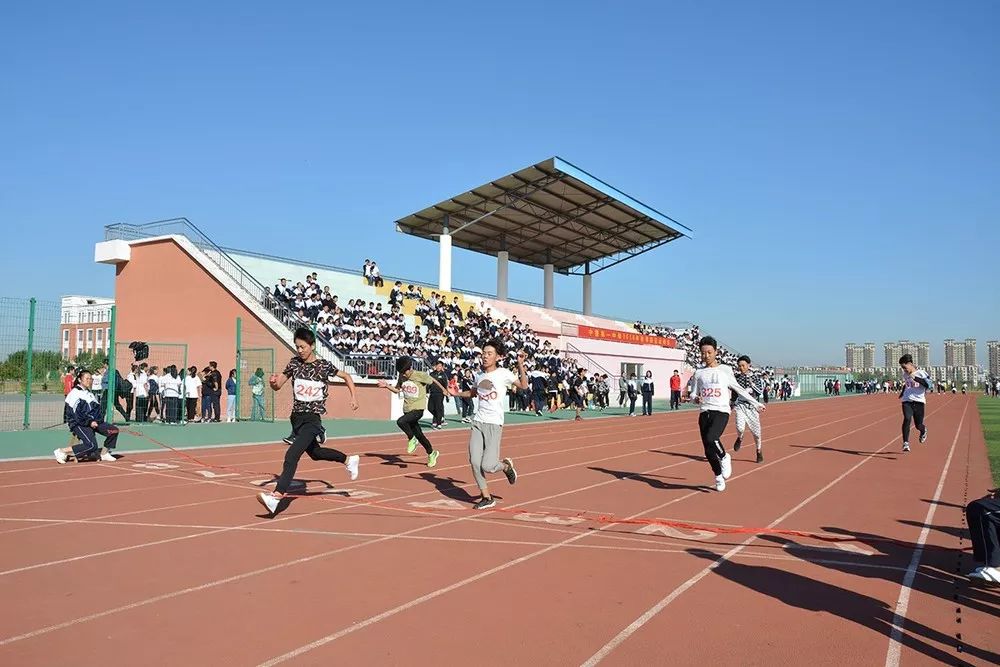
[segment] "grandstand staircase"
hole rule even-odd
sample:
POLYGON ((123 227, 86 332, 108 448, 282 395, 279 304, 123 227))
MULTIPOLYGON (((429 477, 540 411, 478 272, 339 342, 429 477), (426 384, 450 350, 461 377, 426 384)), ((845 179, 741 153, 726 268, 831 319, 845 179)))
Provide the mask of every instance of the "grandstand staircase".
MULTIPOLYGON (((171 238, 193 259, 220 282, 239 302, 256 316, 278 339, 287 344, 290 350, 295 350, 293 329, 280 319, 291 315, 288 308, 270 299, 271 292, 192 223, 185 218, 179 218, 140 225, 117 224, 106 227, 105 240, 118 240, 131 241, 154 238, 171 238)), ((343 355, 322 345, 316 345, 317 356, 329 360, 337 367, 353 375, 357 374, 356 369, 348 363, 343 355)))

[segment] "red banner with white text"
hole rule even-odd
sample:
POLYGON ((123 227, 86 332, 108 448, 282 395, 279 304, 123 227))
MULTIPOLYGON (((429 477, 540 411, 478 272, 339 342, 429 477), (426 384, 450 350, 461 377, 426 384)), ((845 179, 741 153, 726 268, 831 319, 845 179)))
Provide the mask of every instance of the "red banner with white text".
POLYGON ((632 332, 578 325, 578 336, 584 338, 604 340, 616 342, 636 344, 653 345, 670 348, 676 348, 678 342, 673 338, 647 335, 637 332, 632 332))

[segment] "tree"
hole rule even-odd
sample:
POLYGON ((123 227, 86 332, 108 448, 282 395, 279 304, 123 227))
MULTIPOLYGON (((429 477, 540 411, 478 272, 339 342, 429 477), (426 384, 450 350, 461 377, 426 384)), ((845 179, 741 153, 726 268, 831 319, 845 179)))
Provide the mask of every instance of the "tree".
POLYGON ((108 355, 103 352, 83 352, 78 354, 75 360, 75 365, 79 368, 84 368, 93 372, 100 368, 103 364, 108 362, 108 355))
MULTIPOLYGON (((34 380, 47 379, 54 370, 57 377, 59 372, 66 364, 59 352, 44 350, 37 350, 32 353, 32 375, 34 380)), ((19 350, 9 355, 7 359, 0 365, 0 379, 26 381, 27 365, 27 350, 19 350)))

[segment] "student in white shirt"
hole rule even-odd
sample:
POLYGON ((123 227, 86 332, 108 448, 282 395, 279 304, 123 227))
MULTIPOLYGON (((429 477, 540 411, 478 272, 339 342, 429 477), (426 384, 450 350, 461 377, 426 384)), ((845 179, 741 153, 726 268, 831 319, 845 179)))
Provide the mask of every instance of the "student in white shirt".
POLYGON ((715 475, 715 489, 720 492, 726 489, 726 480, 732 475, 732 460, 720 440, 728 422, 730 411, 730 390, 734 391, 756 409, 762 412, 766 407, 760 403, 737 382, 731 367, 720 364, 717 358, 718 344, 712 336, 705 336, 699 342, 701 354, 706 366, 696 371, 692 379, 692 388, 693 400, 701 405, 701 411, 699 417, 699 427, 706 457, 715 475))
POLYGON ((929 377, 926 372, 916 367, 911 354, 905 354, 898 360, 903 370, 904 386, 900 396, 903 411, 902 434, 904 452, 910 451, 909 441, 910 425, 912 419, 920 434, 919 443, 925 443, 927 436, 927 429, 924 423, 924 417, 926 398, 926 391, 929 386, 929 377))
POLYGON ((132 381, 132 388, 133 392, 136 422, 146 422, 148 419, 149 406, 148 401, 148 383, 147 364, 143 363, 139 365, 138 371, 130 375, 130 381, 132 381))
POLYGON ((198 377, 198 372, 196 366, 192 366, 187 369, 187 376, 183 378, 183 387, 187 412, 187 421, 196 423, 200 421, 197 410, 199 397, 201 393, 202 380, 198 377))
POLYGON ((509 370, 498 366, 498 361, 507 352, 500 339, 493 339, 482 347, 482 371, 475 378, 475 389, 463 393, 452 387, 449 393, 453 396, 467 398, 478 397, 477 409, 473 417, 469 446, 469 455, 474 477, 481 491, 481 499, 474 505, 474 509, 483 510, 494 506, 495 502, 488 488, 486 475, 503 471, 510 484, 514 484, 518 476, 511 458, 500 459, 500 446, 504 416, 503 402, 510 387, 516 387, 522 390, 528 387, 527 372, 525 366, 526 356, 524 352, 517 353, 518 377, 509 370))

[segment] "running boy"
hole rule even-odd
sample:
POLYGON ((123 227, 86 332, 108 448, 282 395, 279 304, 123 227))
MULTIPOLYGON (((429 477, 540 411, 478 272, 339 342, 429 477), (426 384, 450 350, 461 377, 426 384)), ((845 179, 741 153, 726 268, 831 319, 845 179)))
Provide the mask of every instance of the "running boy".
POLYGON ((395 394, 402 394, 404 402, 403 409, 404 414, 395 422, 408 438, 407 453, 412 455, 418 443, 422 445, 428 457, 426 467, 435 468, 439 452, 433 449, 430 442, 423 432, 419 422, 428 404, 428 395, 427 388, 435 383, 444 395, 448 391, 434 378, 426 372, 412 370, 413 359, 405 355, 396 361, 396 367, 399 375, 395 388, 382 380, 378 380, 378 386, 386 389, 395 394))
POLYGON ((483 510, 494 506, 495 502, 488 488, 486 475, 503 471, 510 485, 517 480, 517 473, 510 458, 499 459, 501 437, 504 420, 503 399, 511 386, 526 390, 528 383, 525 363, 526 355, 523 351, 517 354, 518 378, 508 369, 498 366, 498 362, 507 352, 500 339, 493 339, 482 346, 482 371, 475 378, 476 390, 467 392, 451 391, 452 396, 472 397, 476 396, 478 400, 477 409, 473 417, 469 445, 469 458, 475 480, 481 491, 481 499, 474 505, 474 509, 483 510))
POLYGON ((929 375, 923 370, 916 368, 911 354, 905 354, 898 360, 903 370, 904 387, 900 395, 903 414, 902 430, 903 448, 904 453, 910 451, 909 439, 911 419, 920 433, 919 442, 924 443, 927 437, 927 429, 924 423, 924 416, 926 400, 926 391, 929 386, 929 375))
MULTIPOLYGON (((738 436, 733 447, 734 451, 740 451, 744 430, 749 425, 756 447, 756 463, 763 463, 761 427, 760 418, 754 406, 743 398, 738 396, 735 403, 736 424, 738 436)), ((758 400, 762 399, 764 391, 763 384, 761 380, 752 376, 750 372, 751 360, 749 356, 743 355, 738 358, 738 372, 734 375, 738 383, 758 400)))
POLYGON ((758 411, 765 411, 765 406, 757 401, 736 381, 731 367, 719 363, 717 358, 718 344, 712 336, 705 336, 699 342, 702 358, 706 366, 695 371, 692 384, 693 401, 701 404, 701 411, 699 417, 699 427, 706 457, 715 475, 715 487, 717 491, 724 491, 726 487, 725 480, 731 476, 732 470, 731 457, 725 450, 720 439, 727 425, 731 408, 729 402, 731 389, 753 406, 758 411))
POLYGON ((355 386, 350 375, 343 371, 337 371, 331 362, 316 357, 315 350, 315 336, 309 328, 301 327, 296 330, 294 336, 297 356, 292 357, 281 375, 275 374, 270 377, 270 386, 275 391, 279 391, 290 377, 293 382, 293 409, 290 419, 293 437, 292 443, 285 453, 283 469, 272 493, 261 492, 256 499, 274 516, 292 481, 301 456, 306 453, 314 460, 326 460, 344 463, 352 481, 358 477, 360 456, 356 455, 348 456, 336 449, 319 447, 325 440, 325 430, 322 425, 321 415, 325 414, 328 386, 338 377, 344 380, 350 393, 350 406, 354 411, 358 409, 355 386))

